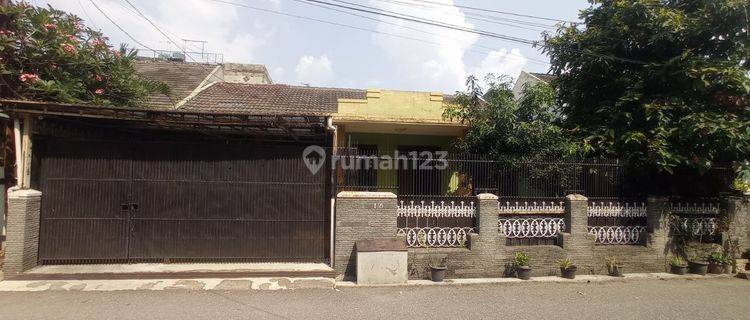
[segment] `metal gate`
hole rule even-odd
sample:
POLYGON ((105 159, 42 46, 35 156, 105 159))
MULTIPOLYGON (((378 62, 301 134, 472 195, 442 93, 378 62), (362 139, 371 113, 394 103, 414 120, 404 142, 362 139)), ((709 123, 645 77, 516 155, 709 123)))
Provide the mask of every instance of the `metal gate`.
POLYGON ((40 157, 39 184, 43 193, 39 253, 41 263, 95 263, 169 261, 321 261, 327 260, 329 244, 329 217, 327 206, 326 169, 312 175, 302 160, 303 145, 283 145, 267 146, 238 142, 129 142, 47 139, 40 142, 39 153, 40 157))

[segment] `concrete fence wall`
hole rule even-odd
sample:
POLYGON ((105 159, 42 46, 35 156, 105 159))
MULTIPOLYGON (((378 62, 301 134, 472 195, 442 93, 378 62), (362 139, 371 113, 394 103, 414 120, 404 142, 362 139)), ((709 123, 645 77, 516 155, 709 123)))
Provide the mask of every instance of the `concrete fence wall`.
MULTIPOLYGON (((409 248, 409 271, 411 279, 423 279, 429 276, 429 264, 433 261, 444 258, 448 267, 447 276, 457 278, 480 277, 499 277, 511 274, 515 253, 522 251, 530 256, 534 276, 559 275, 557 260, 568 257, 578 266, 579 274, 606 274, 605 258, 616 257, 625 265, 625 272, 665 272, 668 267, 667 257, 674 245, 669 235, 670 206, 668 198, 649 197, 647 201, 647 224, 644 243, 639 245, 600 245, 595 243, 595 236, 588 232, 588 199, 580 195, 569 195, 565 202, 565 216, 566 230, 559 235, 558 245, 507 246, 505 236, 498 230, 498 197, 491 194, 482 194, 477 197, 478 205, 476 215, 477 233, 470 234, 467 248, 409 248)), ((348 192, 339 194, 336 209, 336 269, 346 278, 354 278, 353 258, 356 254, 355 241, 395 235, 397 217, 395 196, 381 193, 354 193, 348 192)), ((744 251, 750 249, 750 197, 733 197, 722 199, 723 215, 733 223, 731 232, 740 243, 744 251)))

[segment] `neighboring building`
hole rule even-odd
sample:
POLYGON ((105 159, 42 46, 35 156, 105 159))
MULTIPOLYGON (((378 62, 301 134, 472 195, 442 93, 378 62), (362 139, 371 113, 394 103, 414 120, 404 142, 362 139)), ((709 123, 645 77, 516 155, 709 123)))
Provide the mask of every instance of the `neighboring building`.
POLYGON ((515 98, 517 100, 521 99, 522 94, 524 86, 533 84, 539 82, 549 83, 556 77, 553 75, 540 73, 536 73, 521 71, 521 72, 512 90, 515 98))
POLYGON ((175 108, 185 102, 184 100, 199 91, 214 83, 218 82, 252 84, 271 84, 272 81, 264 65, 256 64, 247 64, 229 63, 215 64, 199 63, 162 59, 140 58, 135 63, 135 70, 149 79, 162 81, 171 88, 171 96, 159 94, 152 96, 148 104, 157 107, 175 108))

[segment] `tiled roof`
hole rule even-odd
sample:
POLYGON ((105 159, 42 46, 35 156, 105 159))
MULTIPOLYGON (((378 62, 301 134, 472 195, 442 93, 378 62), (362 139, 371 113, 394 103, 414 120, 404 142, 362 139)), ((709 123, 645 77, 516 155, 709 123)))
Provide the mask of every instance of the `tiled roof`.
POLYGON ((556 77, 553 75, 541 73, 530 73, 535 77, 536 77, 542 81, 548 83, 555 79, 556 77))
POLYGON ((206 64, 185 62, 180 62, 152 59, 141 59, 136 61, 134 66, 136 71, 148 79, 153 80, 161 81, 165 83, 170 87, 172 96, 171 98, 162 94, 156 94, 149 97, 148 105, 155 107, 171 107, 186 97, 198 87, 208 76, 216 66, 206 64))
POLYGON ((236 113, 263 115, 329 115, 338 111, 338 98, 355 99, 366 99, 366 90, 293 86, 278 84, 243 84, 218 82, 206 88, 178 109, 180 110, 205 112, 236 113))

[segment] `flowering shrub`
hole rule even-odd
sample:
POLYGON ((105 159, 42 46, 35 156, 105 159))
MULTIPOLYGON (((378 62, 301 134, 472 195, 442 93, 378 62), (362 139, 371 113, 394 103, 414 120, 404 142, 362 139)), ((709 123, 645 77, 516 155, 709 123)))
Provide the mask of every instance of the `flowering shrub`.
POLYGON ((135 72, 133 65, 136 55, 136 51, 122 46, 117 50, 108 45, 107 40, 100 32, 87 28, 77 16, 51 8, 34 7, 20 1, 20 3, 0 7, 0 84, 5 86, 2 91, 3 98, 10 98, 75 103, 88 103, 134 107, 143 106, 148 95, 155 92, 169 94, 168 88, 164 83, 147 80, 135 72))

